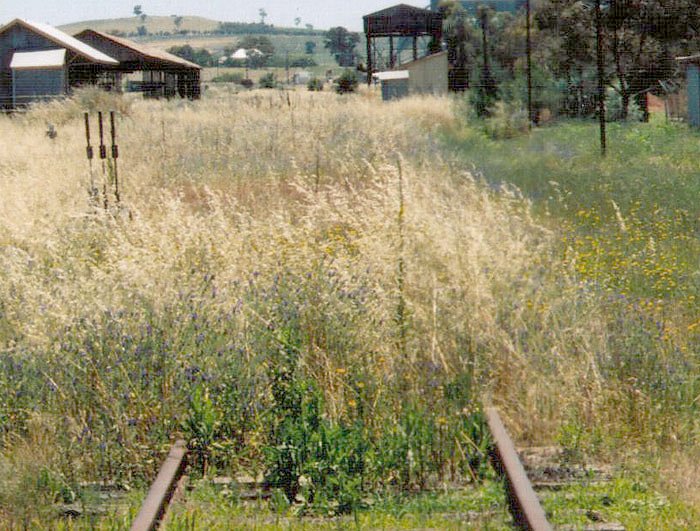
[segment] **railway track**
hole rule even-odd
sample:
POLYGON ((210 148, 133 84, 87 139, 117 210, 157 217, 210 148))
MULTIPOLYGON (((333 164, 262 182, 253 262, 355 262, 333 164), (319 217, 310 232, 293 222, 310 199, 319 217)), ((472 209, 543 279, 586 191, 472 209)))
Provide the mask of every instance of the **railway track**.
MULTIPOLYGON (((509 436, 497 410, 492 407, 484 409, 493 441, 490 456, 493 467, 504 481, 508 507, 512 515, 515 528, 528 531, 552 531, 556 528, 549 522, 537 492, 542 492, 546 496, 550 493, 573 484, 581 477, 570 469, 562 469, 532 457, 538 453, 526 450, 522 453, 524 461, 509 436), (531 482, 529 475, 536 478, 535 483, 531 482)), ((186 466, 187 447, 185 441, 179 440, 172 447, 146 497, 140 510, 131 527, 131 531, 152 531, 158 529, 165 517, 169 503, 176 491, 182 489, 183 476, 186 466)), ((585 526, 564 526, 557 528, 561 531, 624 531, 624 527, 616 523, 597 521, 585 526)), ((592 515, 592 520, 600 519, 592 515)))

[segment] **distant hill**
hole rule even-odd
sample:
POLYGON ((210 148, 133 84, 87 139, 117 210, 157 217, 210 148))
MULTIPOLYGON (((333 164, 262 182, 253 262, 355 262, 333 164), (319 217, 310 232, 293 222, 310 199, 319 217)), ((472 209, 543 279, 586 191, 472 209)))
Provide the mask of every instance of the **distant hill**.
POLYGON ((147 16, 143 22, 140 17, 132 16, 133 17, 110 19, 83 21, 60 26, 61 30, 72 35, 88 28, 103 32, 120 32, 126 34, 136 34, 139 26, 145 26, 148 32, 155 34, 163 32, 174 33, 179 30, 184 30, 198 32, 212 32, 218 29, 219 25, 218 21, 196 16, 183 16, 179 29, 175 24, 175 16, 147 16))
POLYGON ((126 36, 154 36, 158 37, 192 34, 225 34, 234 35, 247 34, 320 35, 325 32, 321 30, 310 30, 305 28, 278 27, 256 23, 230 22, 221 22, 202 17, 192 16, 177 17, 173 16, 148 16, 143 20, 139 17, 134 16, 126 18, 83 21, 61 26, 59 28, 69 34, 74 34, 86 29, 126 36), (178 18, 181 18, 179 25, 174 24, 178 18), (139 31, 140 26, 145 28, 145 35, 143 29, 139 31))

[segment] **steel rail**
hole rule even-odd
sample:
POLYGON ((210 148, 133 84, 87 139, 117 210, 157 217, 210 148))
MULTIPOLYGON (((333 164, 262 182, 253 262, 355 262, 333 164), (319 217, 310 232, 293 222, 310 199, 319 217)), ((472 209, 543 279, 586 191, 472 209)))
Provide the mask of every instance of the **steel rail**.
POLYGON ((131 531, 152 531, 158 528, 177 485, 179 479, 183 474, 186 462, 185 457, 188 449, 184 440, 178 440, 173 445, 146 497, 137 516, 130 527, 131 531))
POLYGON ((506 478, 509 504, 516 526, 521 529, 529 531, 552 531, 552 527, 549 523, 522 465, 514 445, 505 428, 496 409, 490 407, 485 409, 488 425, 495 443, 492 453, 497 471, 506 478))

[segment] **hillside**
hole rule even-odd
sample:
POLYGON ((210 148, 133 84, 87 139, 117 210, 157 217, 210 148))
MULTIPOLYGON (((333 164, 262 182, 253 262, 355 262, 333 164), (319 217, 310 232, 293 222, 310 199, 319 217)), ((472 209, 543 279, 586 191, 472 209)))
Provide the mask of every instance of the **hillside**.
POLYGON ((125 33, 136 33, 139 26, 146 26, 148 33, 174 32, 178 29, 199 32, 207 32, 216 30, 220 26, 218 21, 196 16, 183 16, 179 29, 174 23, 175 16, 149 16, 143 21, 137 16, 122 18, 82 21, 60 26, 61 30, 70 34, 74 34, 88 28, 104 32, 118 31, 125 33))
POLYGON ((209 34, 219 31, 221 24, 228 26, 225 34, 236 34, 263 33, 267 35, 283 34, 288 35, 322 35, 324 31, 304 28, 278 27, 256 23, 234 22, 221 22, 199 16, 185 16, 179 17, 172 16, 147 16, 144 20, 135 16, 123 18, 82 21, 60 26, 60 29, 70 34, 76 33, 88 28, 104 32, 131 34, 137 34, 139 27, 144 26, 148 34, 160 36, 179 33, 193 34, 209 34), (178 27, 175 23, 176 18, 182 18, 178 27))

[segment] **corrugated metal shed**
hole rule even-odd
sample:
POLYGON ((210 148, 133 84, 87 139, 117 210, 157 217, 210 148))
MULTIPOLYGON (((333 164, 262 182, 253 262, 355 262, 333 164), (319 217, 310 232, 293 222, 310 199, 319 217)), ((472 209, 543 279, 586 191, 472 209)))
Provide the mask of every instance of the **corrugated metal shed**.
POLYGON ((443 15, 438 12, 419 8, 405 4, 400 4, 363 16, 365 33, 370 34, 374 37, 428 35, 441 35, 443 15))
POLYGON ((28 29, 45 37, 61 47, 68 49, 92 62, 110 65, 116 65, 119 63, 115 59, 99 51, 56 28, 43 23, 34 22, 21 19, 16 19, 11 22, 0 29, 0 34, 4 33, 8 28, 17 25, 21 25, 28 29))
POLYGON ((118 65, 118 61, 104 53, 60 31, 45 24, 16 19, 0 28, 0 108, 12 108, 46 98, 66 95, 75 86, 101 83, 111 87, 109 78, 111 69, 118 65))
POLYGON ((378 67, 377 48, 375 42, 377 38, 389 38, 389 53, 388 68, 393 69, 397 62, 394 43, 395 38, 404 39, 408 38, 412 39, 413 60, 418 59, 418 38, 425 36, 430 37, 429 50, 439 49, 442 38, 442 30, 443 14, 441 13, 404 4, 399 4, 370 14, 363 16, 367 53, 367 83, 371 83, 371 75, 378 67))
POLYGON ((700 54, 683 57, 678 57, 677 61, 685 65, 686 69, 687 91, 687 107, 688 123, 693 127, 700 127, 700 54))
POLYGON ((113 70, 122 73, 128 73, 140 71, 144 73, 143 82, 131 82, 129 86, 134 90, 138 90, 151 97, 172 97, 177 95, 193 99, 199 98, 201 94, 201 66, 167 52, 127 39, 88 29, 77 34, 75 38, 117 59, 120 65, 113 70))
POLYGON ((410 75, 408 70, 399 70, 397 71, 386 71, 374 73, 373 77, 377 78, 380 81, 387 81, 403 79, 409 79, 410 75))
POLYGON ((443 51, 435 54, 429 55, 408 63, 405 63, 401 66, 410 72, 410 80, 409 85, 411 94, 429 94, 438 95, 447 94, 448 90, 448 75, 449 65, 447 52, 443 51))
POLYGON ((169 65, 201 70, 200 66, 168 52, 163 50, 127 39, 90 29, 87 29, 75 35, 75 39, 101 51, 117 59, 122 67, 127 63, 133 61, 139 61, 144 64, 154 63, 163 63, 169 65))
POLYGON ((381 82, 381 89, 383 102, 384 101, 403 98, 409 95, 409 71, 405 70, 398 71, 386 71, 374 73, 372 76, 381 82))
POLYGON ((31 52, 15 52, 10 63, 10 68, 14 70, 27 69, 42 69, 63 68, 65 64, 66 49, 58 49, 56 50, 51 50, 31 52))

